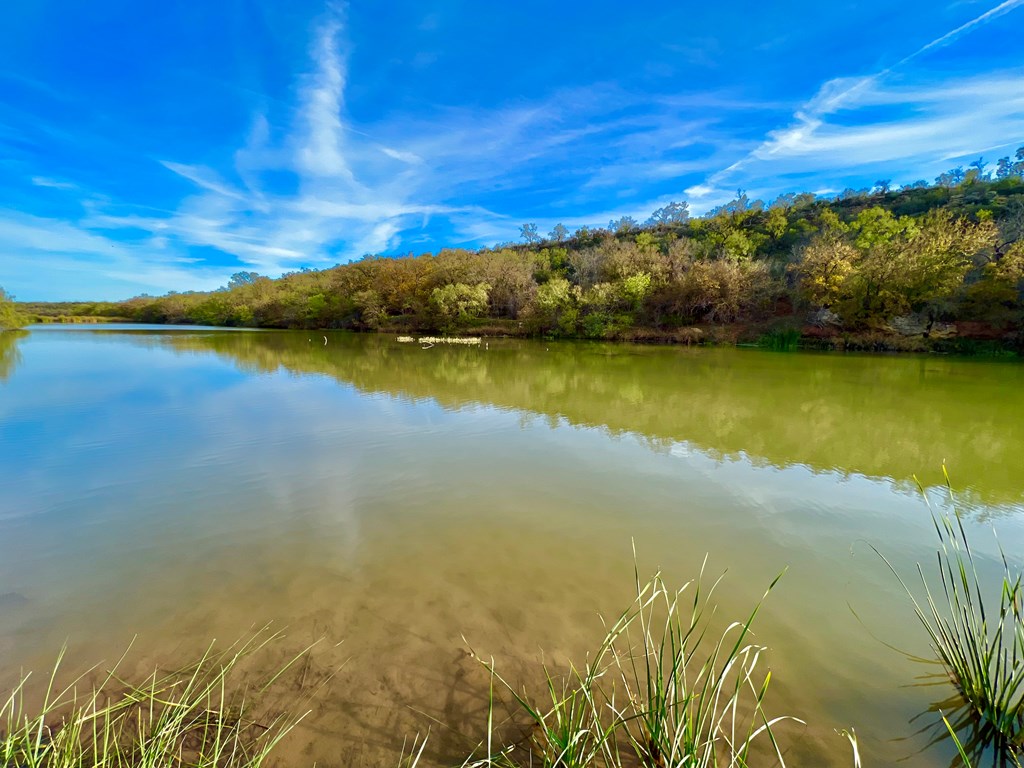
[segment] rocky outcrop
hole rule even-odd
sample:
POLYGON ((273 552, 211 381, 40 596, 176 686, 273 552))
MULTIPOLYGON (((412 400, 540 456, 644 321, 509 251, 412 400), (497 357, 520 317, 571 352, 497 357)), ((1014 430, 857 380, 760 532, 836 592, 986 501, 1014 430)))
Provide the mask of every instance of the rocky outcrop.
POLYGON ((829 328, 838 328, 842 326, 842 321, 839 315, 827 308, 823 307, 812 314, 808 319, 808 323, 813 327, 822 329, 829 328))
POLYGON ((887 330, 906 337, 914 337, 918 336, 939 339, 955 337, 957 333, 956 324, 931 321, 925 316, 917 314, 911 314, 893 318, 888 323, 887 330))

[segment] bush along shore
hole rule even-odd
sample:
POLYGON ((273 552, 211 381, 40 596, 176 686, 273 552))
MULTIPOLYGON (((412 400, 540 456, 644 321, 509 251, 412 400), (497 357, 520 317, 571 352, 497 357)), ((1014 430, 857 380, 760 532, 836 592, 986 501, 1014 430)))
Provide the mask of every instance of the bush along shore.
POLYGON ((430 255, 376 256, 321 270, 302 270, 274 280, 251 272, 238 272, 221 291, 142 296, 127 301, 22 305, 22 312, 39 317, 117 317, 139 322, 287 328, 328 328, 415 333, 539 336, 683 343, 758 343, 778 350, 796 347, 981 353, 1022 350, 1024 336, 1024 150, 1002 160, 995 174, 984 174, 984 163, 942 174, 932 186, 922 181, 893 191, 884 180, 871 188, 822 199, 811 194, 785 195, 767 204, 744 195, 700 218, 690 218, 686 203, 672 203, 654 212, 644 224, 627 216, 604 227, 570 230, 559 224, 545 237, 533 223, 522 225, 522 241, 476 250, 447 249, 430 255))
MULTIPOLYGON (((772 679, 766 649, 754 643, 751 629, 762 602, 721 631, 711 628, 719 579, 706 578, 706 561, 697 578, 676 590, 656 575, 645 583, 637 573, 635 602, 609 621, 606 635, 588 657, 557 671, 545 668, 545 682, 534 692, 504 678, 495 659, 473 652, 490 677, 481 742, 460 764, 477 768, 526 766, 600 768, 687 768, 786 764, 787 725, 803 722, 793 716, 768 713, 764 702, 772 679), (512 704, 512 716, 497 716, 499 699, 512 704)), ((224 651, 207 650, 198 661, 172 672, 155 672, 140 683, 126 683, 116 669, 57 687, 56 671, 43 681, 42 705, 32 710, 26 704, 31 678, 27 675, 0 705, 0 767, 5 768, 97 768, 107 766, 259 768, 296 725, 333 675, 308 686, 305 663, 310 647, 271 670, 255 674, 245 665, 279 636, 264 630, 224 651), (264 696, 283 680, 293 700, 275 698, 277 710, 267 705, 264 696)), ((917 659, 941 667, 945 681, 931 726, 938 740, 949 739, 965 768, 990 764, 1021 767, 1024 756, 1024 616, 1021 572, 1004 557, 1002 581, 990 583, 980 578, 964 527, 956 510, 931 512, 938 539, 937 572, 918 566, 921 587, 914 588, 878 553, 908 593, 908 619, 915 615, 931 641, 935 659, 917 659)), ((414 767, 423 757, 425 741, 418 738, 394 757, 396 765, 414 767)), ((861 765, 856 734, 842 731, 850 745, 838 741, 837 761, 861 765)), ((767 587, 766 598, 782 574, 767 587)))
POLYGON ((0 289, 0 333, 7 331, 13 331, 19 329, 29 322, 30 318, 25 315, 19 308, 15 302, 13 297, 7 294, 1 286, 0 289))

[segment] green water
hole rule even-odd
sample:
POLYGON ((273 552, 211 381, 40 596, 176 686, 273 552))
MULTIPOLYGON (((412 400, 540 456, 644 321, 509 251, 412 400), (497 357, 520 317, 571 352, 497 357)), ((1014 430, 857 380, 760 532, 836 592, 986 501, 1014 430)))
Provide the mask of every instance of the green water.
POLYGON ((945 743, 927 749, 928 708, 949 690, 913 685, 925 670, 884 645, 928 653, 905 596, 869 545, 877 546, 903 572, 934 557, 934 533, 913 479, 915 473, 939 505, 942 461, 950 468, 985 574, 996 565, 992 526, 1015 563, 1024 549, 1024 366, 1010 362, 491 340, 481 347, 421 347, 385 337, 320 333, 94 327, 34 329, 22 337, 0 336, 0 680, 8 682, 19 667, 46 667, 66 640, 72 667, 115 657, 134 637, 141 670, 154 657, 191 652, 213 638, 233 639, 272 620, 297 647, 320 637, 317 669, 338 669, 286 753, 293 765, 393 765, 404 737, 430 730, 429 759, 452 761, 482 737, 487 680, 465 646, 495 657, 507 677, 533 679, 540 663, 578 658, 603 635, 598 614, 616 613, 630 601, 635 543, 641 572, 661 568, 678 584, 696 575, 706 554, 712 573, 727 572, 717 597, 723 618, 744 616, 775 575, 789 568, 758 618, 757 641, 767 645, 773 674, 772 711, 808 721, 781 729, 790 765, 851 765, 847 745, 834 729, 856 727, 868 765, 948 766, 953 754, 945 743))

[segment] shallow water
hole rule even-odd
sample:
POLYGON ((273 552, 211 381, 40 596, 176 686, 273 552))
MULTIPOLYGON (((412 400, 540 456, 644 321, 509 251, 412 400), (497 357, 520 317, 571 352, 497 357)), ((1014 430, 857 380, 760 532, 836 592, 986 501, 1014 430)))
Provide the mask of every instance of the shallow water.
POLYGON ((834 729, 855 727, 867 765, 946 766, 953 754, 945 743, 926 749, 928 716, 914 719, 949 690, 913 685, 926 670, 883 644, 925 654, 928 648, 899 585, 870 547, 874 545, 904 573, 934 557, 934 533, 914 473, 941 505, 942 461, 948 465, 984 568, 995 567, 992 526, 1012 559, 1024 552, 1024 366, 1011 362, 491 340, 480 348, 402 345, 390 337, 308 333, 88 326, 39 328, 0 341, 0 682, 24 668, 48 668, 66 640, 69 669, 116 657, 131 640, 141 658, 193 653, 214 638, 231 640, 271 620, 296 648, 319 637, 318 669, 341 669, 316 697, 313 713, 287 747, 295 765, 394 765, 404 737, 430 732, 429 759, 453 761, 482 738, 487 678, 466 648, 494 657, 507 679, 532 679, 541 663, 578 659, 603 636, 599 614, 611 615, 628 605, 633 587, 633 544, 643 575, 661 567, 672 584, 695 577, 707 553, 709 573, 728 572, 717 594, 720 616, 743 619, 777 573, 789 568, 757 617, 757 641, 770 647, 771 709, 809 722, 780 729, 792 765, 851 765, 847 744, 834 729))

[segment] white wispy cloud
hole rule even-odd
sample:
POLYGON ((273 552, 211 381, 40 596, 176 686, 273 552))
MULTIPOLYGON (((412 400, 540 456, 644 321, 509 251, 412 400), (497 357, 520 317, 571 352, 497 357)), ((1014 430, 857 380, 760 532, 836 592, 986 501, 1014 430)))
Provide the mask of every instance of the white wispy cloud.
POLYGON ((762 160, 778 157, 803 158, 838 152, 851 165, 916 157, 946 157, 967 154, 994 144, 1007 137, 1024 136, 1024 70, 1016 72, 1002 73, 962 81, 936 84, 927 88, 884 87, 880 82, 859 91, 855 99, 847 103, 846 110, 882 107, 897 107, 891 120, 857 125, 843 124, 820 119, 807 124, 807 130, 780 131, 751 154, 752 159, 762 160))
POLYGON ((423 159, 412 152, 399 150, 388 147, 381 147, 380 150, 387 156, 400 161, 413 165, 418 165, 423 163, 423 159))
POLYGON ((307 77, 302 92, 302 104, 300 110, 301 131, 296 137, 298 167, 308 175, 336 177, 355 185, 355 178, 349 166, 345 148, 345 126, 342 121, 343 99, 347 73, 346 61, 339 55, 337 39, 342 29, 341 18, 330 18, 317 32, 310 54, 317 67, 307 77))
POLYGON ((1017 8, 1024 6, 1024 0, 1006 0, 997 6, 923 46, 899 62, 896 66, 904 64, 931 50, 942 47, 951 43, 974 28, 1004 15, 1017 8))
MULTIPOLYGON (((942 81, 924 71, 911 78, 904 73, 911 62, 1024 5, 1024 0, 1008 0, 915 50, 891 66, 868 76, 830 79, 794 113, 792 104, 753 99, 740 91, 685 89, 669 94, 636 93, 612 82, 546 91, 540 95, 481 107, 436 105, 359 122, 349 112, 346 97, 352 77, 344 7, 331 7, 310 31, 310 43, 286 99, 257 99, 243 139, 209 147, 200 158, 163 147, 147 159, 135 152, 128 161, 152 166, 154 187, 188 191, 177 199, 160 198, 158 209, 93 191, 84 181, 52 178, 43 167, 23 180, 35 187, 63 190, 83 204, 82 216, 50 219, 0 212, 0 245, 18 255, 18 266, 43 259, 70 276, 76 247, 91 279, 105 278, 126 291, 217 287, 239 268, 275 275, 304 266, 324 267, 372 252, 390 251, 416 243, 422 229, 437 219, 448 244, 469 245, 515 239, 522 219, 535 221, 544 232, 560 220, 568 226, 602 225, 625 214, 641 220, 669 200, 688 198, 695 213, 729 200, 741 185, 752 195, 842 185, 844 173, 925 176, 930 166, 972 153, 989 152, 1024 134, 1024 72, 1016 70, 942 81), (768 123, 783 126, 766 134, 750 134, 749 125, 768 123)), ((6 260, 0 280, 15 271, 6 260)), ((64 131, 61 142, 73 142, 74 131, 64 131)))
MULTIPOLYGON (((699 137, 718 148, 728 145, 727 131, 717 132, 721 115, 779 107, 720 92, 658 95, 628 92, 612 82, 552 91, 537 98, 481 107, 437 105, 414 114, 395 114, 372 123, 358 123, 348 114, 349 54, 344 7, 332 6, 312 29, 305 65, 295 77, 291 102, 263 101, 251 118, 248 134, 240 146, 206 152, 202 160, 170 154, 156 157, 158 172, 187 183, 190 190, 178 202, 152 209, 79 188, 84 214, 76 219, 54 220, 51 230, 65 233, 58 253, 70 254, 76 231, 87 255, 92 242, 108 257, 89 267, 91 279, 121 281, 131 275, 146 290, 224 285, 231 273, 243 268, 274 275, 304 266, 322 267, 415 242, 417 231, 440 218, 448 243, 470 245, 517 238, 520 217, 555 223, 555 211, 565 211, 574 224, 604 225, 611 217, 640 214, 635 203, 609 211, 607 198, 629 200, 637 183, 666 182, 683 174, 711 170, 719 160, 719 150, 706 151, 703 161, 685 157, 699 137), (490 210, 483 202, 512 191, 546 203, 548 210, 514 214, 490 210), (213 249, 229 256, 216 267, 203 249, 213 249), (186 271, 179 272, 195 252, 205 257, 186 271)), ((30 240, 46 235, 46 223, 39 221, 37 234, 26 234, 23 249, 39 253, 30 240)))
POLYGON ((1005 150, 1024 141, 1024 71, 1012 71, 955 81, 936 83, 926 87, 889 85, 880 79, 846 97, 842 109, 831 115, 802 113, 798 124, 768 133, 766 139, 743 158, 687 190, 688 197, 700 207, 709 207, 729 199, 737 187, 775 186, 774 192, 790 191, 788 178, 799 178, 812 185, 825 184, 845 175, 861 175, 873 169, 906 182, 935 176, 952 159, 1005 150), (872 112, 872 120, 857 123, 861 111, 872 112))
POLYGON ((245 195, 233 189, 223 180, 218 178, 216 173, 208 169, 165 160, 160 163, 173 173, 191 182, 201 188, 215 194, 240 200, 245 200, 245 195))
POLYGON ((8 209, 0 209, 0 253, 4 253, 3 266, 5 280, 30 287, 36 298, 115 299, 142 292, 165 292, 186 285, 198 290, 218 288, 224 281, 218 271, 194 266, 192 259, 177 250, 166 251, 158 244, 146 240, 134 243, 111 239, 70 222, 65 222, 8 209), (102 278, 103 287, 98 291, 83 278, 83 274, 102 278))
POLYGON ((740 159, 686 190, 697 208, 707 208, 731 196, 725 190, 755 186, 773 178, 778 192, 788 175, 861 171, 870 166, 916 176, 935 172, 935 161, 988 151, 1024 137, 1024 71, 997 72, 977 77, 928 82, 928 72, 917 74, 926 84, 910 85, 899 83, 898 72, 925 54, 951 44, 978 27, 1024 6, 1024 0, 1008 0, 920 47, 888 67, 867 76, 829 79, 794 115, 790 125, 768 132, 764 140, 740 159), (860 118, 859 111, 888 107, 887 117, 860 118))
POLYGON ((78 188, 76 184, 70 182, 57 180, 48 177, 40 176, 32 176, 31 183, 38 187, 62 190, 74 190, 78 188))
MULTIPOLYGON (((369 253, 396 248, 404 231, 417 229, 434 217, 444 217, 453 228, 452 243, 492 242, 517 236, 518 223, 479 204, 451 204, 450 199, 472 199, 495 189, 536 191, 540 174, 555 166, 564 167, 564 156, 585 146, 594 155, 592 166, 580 155, 573 191, 623 184, 629 178, 646 182, 713 167, 714 157, 696 162, 665 158, 664 153, 682 150, 714 131, 714 119, 694 119, 691 112, 713 103, 719 111, 751 109, 748 99, 734 104, 722 94, 699 94, 688 100, 677 95, 654 100, 620 91, 613 83, 557 92, 539 100, 483 109, 438 106, 431 114, 357 126, 346 113, 345 95, 348 73, 343 13, 334 11, 316 28, 309 51, 311 68, 299 78, 294 110, 286 122, 275 127, 265 113, 255 116, 245 145, 235 151, 225 172, 173 159, 161 160, 165 169, 192 183, 197 190, 168 215, 110 214, 97 209, 82 222, 87 226, 111 231, 142 228, 175 244, 212 247, 236 257, 245 267, 272 274, 307 265, 324 266, 369 253), (295 188, 282 191, 266 178, 285 173, 295 188), (621 114, 628 106, 636 109, 629 117, 621 114), (618 160, 602 161, 609 152, 618 160)), ((586 218, 588 223, 606 223, 603 210, 586 218)))
POLYGON ((212 168, 166 159, 160 162, 169 171, 193 184, 196 190, 168 214, 109 214, 99 207, 82 220, 82 225, 114 234, 119 230, 142 229, 184 246, 209 246, 237 258, 245 267, 272 274, 307 265, 325 266, 363 253, 387 250, 403 228, 428 216, 449 214, 458 209, 434 202, 419 202, 415 194, 422 181, 409 175, 424 161, 415 153, 400 146, 380 144, 346 119, 344 95, 347 67, 341 47, 343 24, 341 12, 335 11, 316 29, 310 49, 311 70, 300 78, 295 109, 278 142, 271 140, 275 131, 265 115, 255 116, 246 144, 233 153, 229 170, 238 184, 212 168), (265 177, 283 173, 293 181, 294 189, 279 191, 265 177), (374 154, 389 167, 375 167, 374 154))

